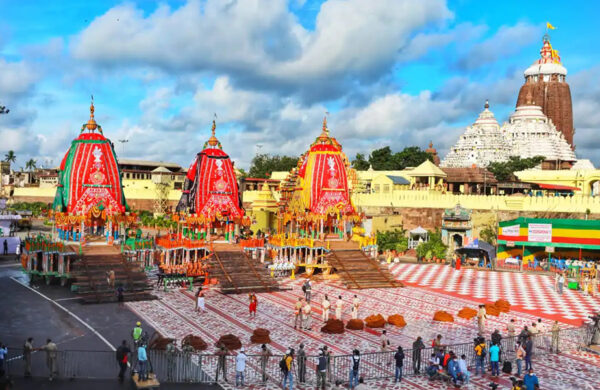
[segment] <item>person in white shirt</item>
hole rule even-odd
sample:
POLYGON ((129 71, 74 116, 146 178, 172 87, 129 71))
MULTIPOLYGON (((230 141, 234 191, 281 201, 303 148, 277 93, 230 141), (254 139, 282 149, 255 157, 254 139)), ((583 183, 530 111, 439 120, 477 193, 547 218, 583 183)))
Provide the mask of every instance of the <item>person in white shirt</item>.
POLYGON ((470 373, 467 368, 466 355, 463 354, 459 360, 458 359, 458 364, 459 370, 461 373, 464 379, 464 384, 468 384, 469 383, 470 373))
POLYGON ((381 350, 382 352, 386 352, 387 351, 390 344, 390 342, 388 338, 386 332, 387 334, 386 330, 383 330, 381 336, 380 340, 381 350))
POLYGON ((479 309, 477 314, 477 318, 479 335, 483 336, 485 331, 485 321, 487 316, 486 312, 485 305, 479 305, 479 309))
POLYGON ((323 322, 327 322, 329 318, 329 313, 331 304, 329 300, 328 299, 327 295, 325 295, 321 304, 322 308, 322 318, 323 322))
POLYGON ((243 347, 242 347, 240 351, 236 357, 236 387, 239 386, 244 386, 244 374, 246 363, 247 356, 243 347))
POLYGON ((343 301, 342 296, 340 295, 337 300, 336 303, 336 319, 340 320, 342 319, 343 301))
POLYGON ((563 289, 565 281, 564 274, 561 272, 558 279, 558 294, 561 295, 563 294, 563 289))
POLYGON ((358 317, 358 310, 360 305, 360 301, 357 296, 358 295, 354 295, 353 301, 352 304, 352 311, 351 316, 352 314, 352 319, 357 319, 358 317))
POLYGON ((538 318, 537 327, 542 339, 544 347, 549 350, 550 348, 550 343, 549 330, 545 324, 543 323, 541 318, 538 318))

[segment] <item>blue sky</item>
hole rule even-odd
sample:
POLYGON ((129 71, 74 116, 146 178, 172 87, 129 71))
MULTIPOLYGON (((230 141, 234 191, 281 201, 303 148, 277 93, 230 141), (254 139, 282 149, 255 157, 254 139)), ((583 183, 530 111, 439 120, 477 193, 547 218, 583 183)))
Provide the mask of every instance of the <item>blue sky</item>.
POLYGON ((95 97, 97 119, 123 157, 173 161, 187 166, 209 135, 211 119, 217 113, 218 135, 226 151, 245 168, 260 145, 265 153, 299 154, 319 132, 324 113, 328 110, 330 128, 350 156, 390 144, 395 151, 410 145, 425 147, 431 139, 442 156, 481 110, 486 97, 500 122, 505 121, 513 110, 524 71, 538 56, 547 20, 559 28, 551 33, 552 43, 562 57, 573 97, 577 155, 600 164, 598 129, 600 125, 600 69, 593 31, 600 6, 595 2, 510 1, 374 0, 288 0, 128 1, 0 1, 0 104, 8 106, 12 113, 0 117, 0 153, 15 149, 18 168, 30 157, 45 165, 56 165, 88 117, 90 94, 95 97), (118 139, 129 139, 123 151, 118 139))

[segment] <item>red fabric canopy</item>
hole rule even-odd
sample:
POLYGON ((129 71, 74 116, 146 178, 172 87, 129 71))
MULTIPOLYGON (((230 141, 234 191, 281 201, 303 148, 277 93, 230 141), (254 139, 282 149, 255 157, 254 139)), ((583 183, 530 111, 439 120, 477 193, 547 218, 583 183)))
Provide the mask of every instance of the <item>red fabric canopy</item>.
POLYGON ((534 183, 537 184, 541 189, 558 190, 578 191, 581 190, 577 187, 566 186, 560 185, 541 183, 534 183))

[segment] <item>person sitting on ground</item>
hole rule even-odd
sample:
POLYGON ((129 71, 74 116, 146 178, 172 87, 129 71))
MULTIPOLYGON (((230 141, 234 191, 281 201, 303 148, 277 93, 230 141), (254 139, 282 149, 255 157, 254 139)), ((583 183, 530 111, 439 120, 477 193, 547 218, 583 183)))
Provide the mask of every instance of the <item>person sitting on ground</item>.
POLYGON ((427 373, 429 377, 429 379, 433 379, 438 376, 438 372, 440 369, 440 361, 438 357, 437 357, 435 353, 431 353, 431 357, 429 360, 429 365, 427 369, 427 373))
POLYGON ((458 361, 459 370, 462 375, 464 384, 468 384, 469 383, 470 375, 470 371, 469 373, 468 368, 466 360, 466 355, 462 354, 461 357, 458 361))
POLYGON ((448 373, 452 378, 454 384, 457 385, 458 381, 463 381, 462 375, 459 366, 456 355, 452 354, 450 359, 448 363, 448 373))

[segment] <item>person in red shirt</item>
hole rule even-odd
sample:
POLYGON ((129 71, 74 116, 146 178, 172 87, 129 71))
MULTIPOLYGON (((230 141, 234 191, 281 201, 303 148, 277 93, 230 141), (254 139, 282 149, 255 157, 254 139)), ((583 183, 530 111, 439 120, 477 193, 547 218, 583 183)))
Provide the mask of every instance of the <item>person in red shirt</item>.
POLYGON ((257 306, 257 299, 255 294, 253 293, 251 293, 249 297, 250 299, 249 308, 249 312, 251 317, 255 317, 256 316, 257 306))

